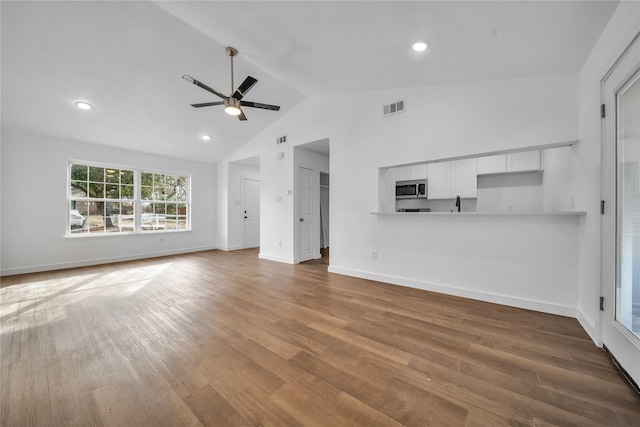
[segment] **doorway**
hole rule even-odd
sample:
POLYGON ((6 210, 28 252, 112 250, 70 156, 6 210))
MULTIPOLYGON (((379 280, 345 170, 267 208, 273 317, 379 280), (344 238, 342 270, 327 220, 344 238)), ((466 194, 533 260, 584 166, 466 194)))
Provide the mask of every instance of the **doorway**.
POLYGON ((602 318, 602 339, 605 347, 630 381, 637 388, 640 383, 640 40, 637 36, 603 81, 602 91, 606 114, 603 120, 603 195, 608 198, 602 221, 602 298, 601 302, 602 318))
POLYGON ((329 189, 329 139, 323 139, 294 147, 294 161, 295 165, 294 182, 294 263, 304 262, 325 257, 328 266, 330 231, 329 233, 330 215, 329 202, 330 198, 329 189))

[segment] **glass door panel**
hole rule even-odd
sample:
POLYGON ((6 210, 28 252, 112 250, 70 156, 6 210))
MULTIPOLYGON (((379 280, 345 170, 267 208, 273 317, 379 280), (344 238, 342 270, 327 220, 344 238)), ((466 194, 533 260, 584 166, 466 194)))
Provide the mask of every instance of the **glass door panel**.
POLYGON ((616 96, 617 113, 616 117, 617 161, 617 266, 616 301, 616 320, 640 338, 640 72, 637 72, 618 92, 616 96))

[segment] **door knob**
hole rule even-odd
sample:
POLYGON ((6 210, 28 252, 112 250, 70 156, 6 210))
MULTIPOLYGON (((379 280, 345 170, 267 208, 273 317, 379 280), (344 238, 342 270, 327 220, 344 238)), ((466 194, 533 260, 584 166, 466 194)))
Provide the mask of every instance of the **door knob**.
POLYGON ((247 219, 249 217, 245 216, 244 215, 244 219, 247 219))
POLYGON ((299 221, 302 222, 304 221, 304 218, 300 218, 299 221))

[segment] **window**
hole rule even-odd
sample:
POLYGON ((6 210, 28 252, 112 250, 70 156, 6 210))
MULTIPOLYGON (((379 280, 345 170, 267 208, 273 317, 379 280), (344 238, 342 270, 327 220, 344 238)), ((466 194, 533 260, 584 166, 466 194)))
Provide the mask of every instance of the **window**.
POLYGON ((97 235, 111 233, 135 233, 151 231, 177 231, 189 229, 189 176, 136 170, 131 168, 116 167, 95 164, 72 162, 69 169, 69 212, 68 235, 97 235))
POLYGON ((187 211, 188 177, 177 175, 160 174, 148 172, 141 172, 142 227, 142 231, 160 229, 175 230, 183 230, 187 228, 187 211))

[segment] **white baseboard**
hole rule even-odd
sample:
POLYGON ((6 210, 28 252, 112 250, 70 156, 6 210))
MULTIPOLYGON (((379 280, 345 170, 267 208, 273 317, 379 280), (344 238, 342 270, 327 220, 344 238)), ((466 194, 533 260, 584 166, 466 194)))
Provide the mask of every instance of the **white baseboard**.
POLYGON ((295 260, 290 258, 283 257, 277 256, 261 253, 260 252, 258 258, 262 259, 274 261, 284 263, 291 264, 295 264, 295 260))
POLYGON ((376 281, 445 294, 509 306, 532 310, 541 312, 575 318, 576 316, 576 308, 574 307, 508 296, 454 287, 446 285, 428 283, 400 277, 385 275, 332 266, 327 271, 334 273, 376 281))
POLYGON ((233 246, 229 246, 217 245, 216 248, 223 251, 233 251, 237 250, 244 249, 243 247, 239 245, 233 246))
POLYGON ((7 276, 20 274, 24 274, 73 268, 112 263, 136 260, 188 253, 212 250, 218 249, 216 246, 207 246, 201 247, 174 250, 135 254, 131 255, 115 257, 95 259, 90 259, 63 263, 49 264, 33 266, 5 269, 0 270, 0 276, 7 276))
POLYGON ((577 310, 576 317, 580 324, 597 346, 602 346, 602 340, 596 330, 596 326, 595 322, 590 319, 585 315, 583 311, 578 308, 577 310))

